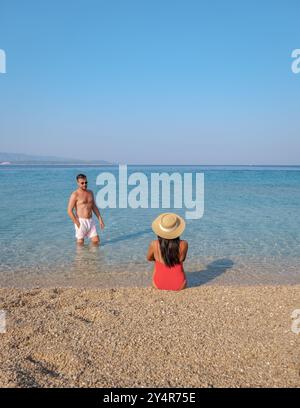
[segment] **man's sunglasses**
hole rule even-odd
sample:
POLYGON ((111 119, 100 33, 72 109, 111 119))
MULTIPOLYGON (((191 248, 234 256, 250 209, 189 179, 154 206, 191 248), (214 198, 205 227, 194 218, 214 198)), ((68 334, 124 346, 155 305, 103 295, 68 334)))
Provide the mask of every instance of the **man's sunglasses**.
POLYGON ((87 182, 82 182, 79 184, 83 185, 87 185, 89 183, 87 182))

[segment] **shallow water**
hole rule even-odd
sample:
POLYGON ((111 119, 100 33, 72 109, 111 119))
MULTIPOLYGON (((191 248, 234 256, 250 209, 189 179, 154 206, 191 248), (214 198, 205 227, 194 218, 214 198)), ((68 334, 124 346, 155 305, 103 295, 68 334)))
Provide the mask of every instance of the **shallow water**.
MULTIPOLYGON (((152 265, 144 261, 149 241, 155 237, 150 228, 153 218, 166 209, 102 209, 106 227, 101 234, 102 247, 96 248, 86 245, 82 248, 77 248, 74 239, 74 228, 66 212, 67 202, 70 194, 76 187, 74 179, 79 172, 87 174, 90 188, 97 194, 96 176, 103 170, 118 174, 118 167, 22 166, 0 166, 1 192, 0 203, 0 286, 84 286, 99 287, 122 286, 148 286, 151 281, 152 265)), ((205 172, 205 205, 204 216, 198 220, 187 220, 187 227, 183 237, 189 241, 189 254, 185 267, 190 285, 209 284, 265 284, 300 283, 300 167, 266 167, 176 166, 150 167, 130 166, 128 172, 142 172, 149 176, 151 172, 205 172)), ((184 216, 185 209, 175 211, 184 216)))

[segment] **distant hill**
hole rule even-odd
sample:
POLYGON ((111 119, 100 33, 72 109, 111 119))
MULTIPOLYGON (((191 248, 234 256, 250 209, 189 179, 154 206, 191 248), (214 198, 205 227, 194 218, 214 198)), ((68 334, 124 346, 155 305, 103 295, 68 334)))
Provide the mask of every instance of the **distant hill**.
POLYGON ((8 162, 12 164, 90 164, 107 165, 114 164, 107 161, 101 160, 86 160, 65 158, 52 156, 46 156, 30 155, 18 153, 12 153, 0 152, 0 164, 4 162, 8 162))

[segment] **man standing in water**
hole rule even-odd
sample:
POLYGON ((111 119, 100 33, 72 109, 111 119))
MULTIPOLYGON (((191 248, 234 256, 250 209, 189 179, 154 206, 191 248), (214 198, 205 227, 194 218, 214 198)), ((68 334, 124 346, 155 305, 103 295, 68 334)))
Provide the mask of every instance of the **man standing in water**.
POLYGON ((93 244, 98 245, 100 244, 100 240, 96 230, 96 226, 92 217, 92 213, 94 212, 98 219, 102 230, 104 227, 104 223, 100 213, 96 205, 94 198, 93 192, 87 189, 87 178, 84 174, 80 174, 76 177, 77 181, 78 189, 72 193, 69 200, 68 209, 68 214, 72 220, 75 226, 75 234, 77 241, 78 245, 84 245, 84 238, 90 238, 93 244), (75 209, 75 215, 74 212, 74 207, 75 209))

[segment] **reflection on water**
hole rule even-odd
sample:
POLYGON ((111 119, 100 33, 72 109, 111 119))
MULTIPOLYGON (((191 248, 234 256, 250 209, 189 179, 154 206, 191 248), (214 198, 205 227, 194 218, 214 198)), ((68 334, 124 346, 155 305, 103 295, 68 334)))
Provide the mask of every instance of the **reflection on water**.
POLYGON ((90 268, 93 270, 100 269, 101 263, 103 263, 103 254, 101 250, 100 251, 100 247, 92 244, 86 244, 84 245, 76 245, 74 260, 71 268, 75 270, 82 271, 87 270, 85 269, 90 268))
POLYGON ((102 246, 111 244, 115 244, 124 241, 128 241, 134 239, 140 238, 142 236, 152 234, 152 230, 149 228, 143 230, 127 234, 121 234, 120 236, 110 239, 107 240, 102 243, 102 246))

